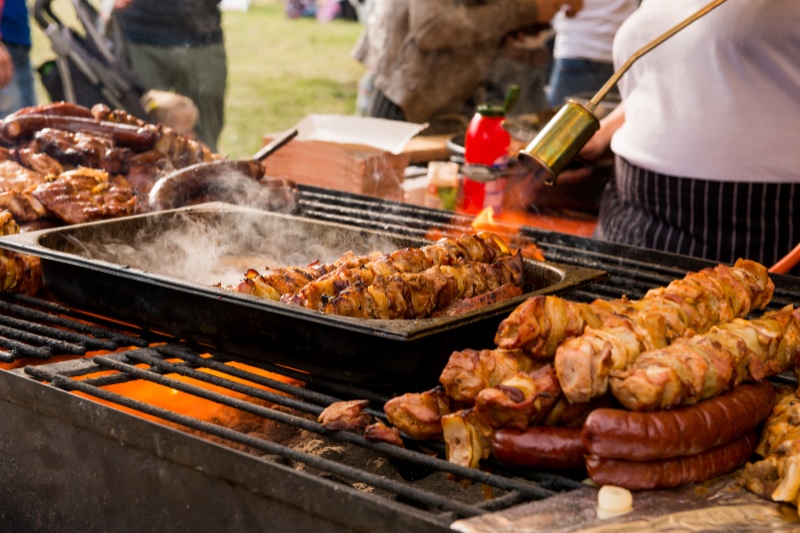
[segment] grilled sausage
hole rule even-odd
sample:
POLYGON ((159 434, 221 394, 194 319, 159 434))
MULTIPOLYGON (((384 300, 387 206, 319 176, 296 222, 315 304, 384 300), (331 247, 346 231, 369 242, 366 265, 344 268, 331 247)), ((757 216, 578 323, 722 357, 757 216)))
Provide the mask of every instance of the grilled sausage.
POLYGON ((31 106, 23 108, 8 116, 7 118, 12 118, 27 115, 67 116, 72 117, 77 117, 90 119, 94 118, 90 109, 70 102, 61 101, 57 102, 39 105, 31 106))
POLYGON ((41 130, 48 128, 76 133, 86 133, 110 138, 117 146, 130 148, 136 151, 143 151, 151 149, 157 140, 158 134, 153 130, 126 124, 94 120, 96 119, 70 116, 31 114, 4 119, 0 127, 0 135, 9 142, 15 142, 28 139, 41 130))
POLYGON ((585 469, 585 460, 586 452, 581 439, 581 427, 558 427, 532 426, 523 431, 512 429, 504 429, 496 431, 492 441, 492 454, 500 462, 509 466, 561 471, 577 471, 585 469))
POLYGON ((198 163, 173 172, 159 179, 152 188, 149 194, 149 203, 152 210, 160 210, 169 209, 186 205, 196 198, 206 196, 220 188, 228 188, 232 183, 223 184, 223 179, 227 176, 243 176, 254 182, 262 177, 264 173, 264 167, 256 160, 220 160, 218 161, 198 163))
POLYGON ((502 285, 496 289, 455 303, 431 315, 433 317, 448 317, 460 315, 474 310, 484 308, 492 304, 510 299, 523 294, 524 288, 508 283, 502 285))
POLYGON ((758 442, 758 434, 754 431, 727 444, 710 449, 695 455, 650 461, 635 461, 603 458, 591 454, 586 460, 587 471, 592 481, 600 485, 615 485, 631 490, 665 489, 695 482, 701 482, 732 471, 740 467, 750 459, 758 442))
POLYGON ((753 384, 742 384, 723 395, 703 401, 689 407, 669 411, 643 412, 633 412, 620 409, 600 408, 590 413, 584 425, 582 435, 583 443, 589 453, 601 457, 644 461, 694 455, 735 440, 750 432, 771 413, 775 395, 773 385, 767 380, 753 384))

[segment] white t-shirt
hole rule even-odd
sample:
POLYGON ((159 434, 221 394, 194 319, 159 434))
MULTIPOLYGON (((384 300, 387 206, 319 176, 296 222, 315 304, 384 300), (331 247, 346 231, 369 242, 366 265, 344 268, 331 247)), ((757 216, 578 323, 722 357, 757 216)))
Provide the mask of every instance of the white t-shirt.
MULTIPOLYGON (((636 165, 661 174, 722 181, 800 182, 800 0, 728 0, 638 60, 621 79, 619 85, 625 111, 625 122, 612 139, 612 151, 636 165)), ((644 0, 640 8, 622 24, 614 43, 614 61, 617 68, 645 44, 708 4, 710 0, 644 0)))
POLYGON ((566 17, 564 9, 553 18, 552 25, 556 35, 553 56, 558 59, 567 58, 587 59, 607 63, 612 63, 612 45, 615 34, 622 23, 638 6, 638 0, 584 0, 583 7, 574 18, 566 17))

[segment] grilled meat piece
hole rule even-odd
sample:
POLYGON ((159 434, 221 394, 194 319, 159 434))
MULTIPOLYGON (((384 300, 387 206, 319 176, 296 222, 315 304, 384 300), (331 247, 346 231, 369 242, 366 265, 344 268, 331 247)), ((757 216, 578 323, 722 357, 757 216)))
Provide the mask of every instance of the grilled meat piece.
POLYGON ((418 440, 439 439, 442 435, 442 429, 441 420, 442 416, 451 412, 451 406, 452 402, 441 386, 421 393, 408 393, 391 399, 384 406, 384 411, 390 423, 411 438, 418 440))
POLYGON ((81 168, 71 171, 65 172, 49 181, 41 184, 34 189, 33 194, 49 211, 68 224, 74 224, 131 215, 135 211, 136 199, 129 183, 121 175, 110 180, 107 173, 101 170, 85 168, 81 168))
POLYGON ((104 170, 110 174, 125 174, 128 170, 128 160, 132 154, 130 149, 117 147, 111 139, 104 137, 87 133, 72 133, 58 129, 45 128, 35 133, 32 140, 28 145, 28 149, 35 153, 43 153, 49 155, 63 165, 74 167, 79 166, 104 170))
POLYGON ((327 407, 319 416, 318 420, 325 428, 330 430, 351 431, 362 430, 373 422, 373 417, 364 411, 369 405, 369 400, 353 400, 347 401, 336 402, 327 407))
POLYGON ((404 443, 401 437, 399 428, 394 427, 390 427, 379 421, 366 427, 364 431, 364 438, 368 440, 384 442, 395 445, 400 447, 404 447, 404 443))
POLYGON ((252 269, 248 270, 245 274, 245 279, 236 287, 229 287, 235 291, 260 297, 275 300, 283 299, 288 302, 290 296, 296 295, 303 287, 312 281, 339 269, 348 269, 363 265, 379 257, 380 253, 364 256, 356 256, 351 250, 332 263, 321 263, 317 260, 305 267, 285 267, 269 268, 263 275, 252 269))
POLYGON ((580 335, 587 324, 598 328, 602 323, 602 319, 609 313, 602 313, 609 305, 601 305, 598 301, 593 305, 568 301, 555 296, 536 295, 528 299, 517 307, 509 316, 500 323, 494 340, 499 347, 507 349, 520 349, 535 357, 553 358, 556 348, 563 340, 580 335))
POLYGON ((599 328, 587 327, 581 336, 564 341, 556 350, 555 367, 565 395, 572 403, 581 403, 606 393, 611 372, 623 370, 643 352, 664 347, 677 338, 692 332, 703 333, 718 323, 744 317, 757 309, 765 307, 773 295, 774 285, 768 276, 766 267, 752 261, 739 259, 733 267, 722 265, 687 274, 685 278, 674 281, 668 286, 650 290, 641 301, 633 302, 623 311, 609 316, 599 328))
POLYGON ((435 266, 419 273, 399 273, 388 276, 378 275, 368 284, 350 285, 333 297, 323 300, 321 311, 344 316, 379 319, 411 319, 428 317, 434 312, 447 307, 459 300, 472 297, 495 289, 507 283, 520 286, 524 283, 523 257, 518 254, 500 259, 492 263, 466 263, 456 266, 435 266))
POLYGON ((784 385, 778 388, 776 401, 772 412, 766 422, 759 442, 755 452, 764 459, 745 465, 741 477, 746 487, 753 492, 769 500, 787 502, 800 507, 800 400, 794 387, 784 385))
MULTIPOLYGON (((38 257, 0 249, 0 291, 5 292, 11 292, 34 295, 43 289, 41 266, 41 261, 38 257)), ((18 234, 20 230, 10 211, 0 211, 0 235, 18 234)))
POLYGON ((518 350, 492 349, 477 350, 471 349, 453 352, 441 374, 439 380, 450 398, 458 402, 473 404, 482 390, 496 386, 517 375, 521 372, 529 372, 538 368, 533 360, 518 350))
POLYGON ((481 460, 489 459, 492 448, 491 440, 494 430, 471 408, 448 414, 442 417, 442 426, 446 449, 447 460, 452 463, 471 468, 478 468, 481 460))
POLYGON ((483 420, 489 426, 495 429, 512 428, 523 430, 529 426, 538 424, 553 406, 560 394, 560 386, 552 366, 548 364, 532 372, 520 372, 496 386, 481 390, 477 395, 474 409, 475 415, 483 420))
MULTIPOLYGON (((381 276, 385 278, 398 274, 413 274, 427 271, 434 275, 433 267, 459 266, 466 262, 491 263, 511 255, 504 242, 496 235, 486 232, 482 232, 476 235, 467 234, 455 239, 442 239, 433 244, 419 248, 406 248, 375 258, 364 264, 359 264, 352 268, 341 268, 327 274, 304 287, 300 292, 298 302, 311 309, 324 310, 328 303, 347 289, 354 288, 355 292, 372 284, 377 277, 381 276)), ((348 308, 350 303, 356 304, 369 302, 357 302, 359 298, 363 300, 364 296, 351 296, 340 304, 348 308)), ((371 294, 372 299, 377 299, 377 306, 382 307, 387 303, 382 294, 371 294)), ((350 316, 357 316, 370 311, 351 311, 356 315, 349 315, 349 311, 337 312, 334 308, 327 311, 350 316)), ((408 283, 426 283, 409 277, 408 283)))
POLYGON ((35 151, 29 147, 22 147, 14 151, 17 158, 21 165, 44 175, 56 175, 61 174, 64 170, 63 165, 51 156, 45 153, 35 151))
POLYGON ((626 370, 612 374, 610 383, 613 394, 628 409, 642 411, 671 408, 693 404, 731 389, 743 381, 759 381, 766 377, 776 375, 792 367, 800 353, 800 325, 790 305, 779 311, 768 312, 761 318, 752 320, 738 319, 715 326, 705 333, 678 340, 666 348, 643 353, 626 370))
POLYGON ((45 175, 24 167, 12 160, 1 160, 0 165, 0 209, 7 210, 16 221, 21 223, 35 221, 46 216, 47 211, 38 199, 34 196, 33 192, 36 187, 45 182, 45 175))
POLYGON ((483 308, 490 305, 510 299, 523 294, 524 288, 509 283, 502 285, 496 289, 479 295, 456 302, 443 309, 432 314, 431 317, 448 317, 457 316, 471 311, 475 309, 483 308))

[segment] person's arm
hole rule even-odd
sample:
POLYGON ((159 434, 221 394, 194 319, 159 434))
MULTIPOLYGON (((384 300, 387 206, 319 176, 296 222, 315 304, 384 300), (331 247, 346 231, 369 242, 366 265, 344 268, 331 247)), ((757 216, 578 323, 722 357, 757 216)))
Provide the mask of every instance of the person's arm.
POLYGON ((579 157, 587 161, 593 162, 602 158, 610 149, 611 139, 613 135, 624 123, 625 117, 623 105, 619 104, 615 109, 600 121, 600 127, 579 153, 579 157))
POLYGON ((540 22, 549 22, 557 12, 567 5, 567 16, 573 16, 582 8, 583 0, 501 0, 478 6, 465 6, 449 0, 409 0, 409 32, 413 35, 417 46, 425 50, 434 50, 474 44, 499 39, 511 30, 540 22))

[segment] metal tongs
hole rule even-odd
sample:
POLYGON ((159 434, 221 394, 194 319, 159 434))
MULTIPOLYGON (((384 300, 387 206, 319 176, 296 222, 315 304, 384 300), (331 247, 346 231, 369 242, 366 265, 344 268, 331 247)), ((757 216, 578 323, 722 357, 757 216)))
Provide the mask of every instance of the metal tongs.
POLYGON ((606 83, 586 105, 570 99, 538 134, 525 149, 519 152, 518 157, 521 164, 532 173, 535 178, 543 181, 547 185, 555 185, 557 176, 578 153, 599 128, 600 124, 594 112, 605 96, 635 61, 689 25, 726 1, 727 0, 715 0, 705 7, 647 44, 632 55, 620 69, 616 71, 606 83))

